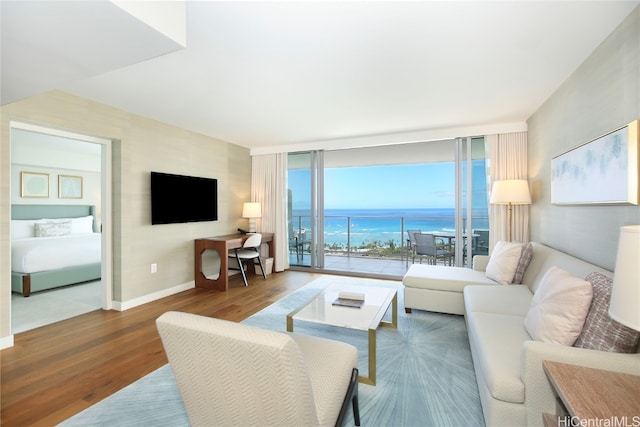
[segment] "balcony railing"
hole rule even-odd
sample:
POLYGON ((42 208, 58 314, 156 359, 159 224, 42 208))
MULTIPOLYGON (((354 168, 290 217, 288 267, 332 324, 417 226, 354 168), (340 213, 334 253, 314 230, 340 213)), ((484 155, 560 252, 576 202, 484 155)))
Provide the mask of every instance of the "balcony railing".
MULTIPOLYGON (((407 238, 407 230, 419 229, 423 232, 455 232, 455 221, 453 216, 344 216, 326 215, 324 231, 324 252, 329 255, 344 256, 365 256, 379 258, 404 259, 408 255, 407 238)), ((297 250, 307 254, 311 251, 311 243, 309 233, 311 222, 311 217, 299 215, 292 218, 292 239, 297 239, 298 246, 297 250)), ((474 228, 488 228, 488 217, 477 217, 473 218, 474 228)), ((296 247, 292 246, 291 250, 295 253, 296 247)))

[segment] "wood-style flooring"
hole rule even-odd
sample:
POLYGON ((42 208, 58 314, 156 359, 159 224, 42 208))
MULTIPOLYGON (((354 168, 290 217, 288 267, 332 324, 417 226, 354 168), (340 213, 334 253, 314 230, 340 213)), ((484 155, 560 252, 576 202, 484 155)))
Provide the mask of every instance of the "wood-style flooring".
POLYGON ((250 278, 248 287, 244 287, 239 276, 230 278, 230 290, 226 292, 192 289, 123 312, 113 311, 98 311, 15 335, 15 346, 1 351, 0 390, 1 408, 0 421, 3 426, 53 426, 114 393, 167 363, 166 357, 155 324, 156 318, 166 311, 182 311, 239 322, 305 285, 321 275, 313 273, 289 271, 269 275, 267 280, 254 276, 250 278))

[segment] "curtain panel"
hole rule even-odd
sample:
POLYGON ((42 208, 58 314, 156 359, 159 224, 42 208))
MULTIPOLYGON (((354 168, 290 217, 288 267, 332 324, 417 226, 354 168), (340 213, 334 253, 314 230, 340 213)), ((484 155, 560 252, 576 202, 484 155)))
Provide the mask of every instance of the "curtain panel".
POLYGON ((275 241, 274 245, 275 253, 269 256, 275 256, 274 271, 279 272, 289 268, 289 262, 287 230, 287 153, 281 153, 275 154, 252 156, 251 201, 261 203, 262 215, 258 231, 273 232, 275 241))
MULTIPOLYGON (((527 157, 527 132, 518 132, 514 133, 490 135, 486 137, 490 147, 490 176, 491 186, 496 181, 510 179, 523 179, 528 180, 527 157)), ((507 240, 509 232, 509 218, 507 205, 490 205, 490 251, 492 250, 496 242, 500 240, 507 240)), ((529 205, 512 205, 512 241, 529 242, 529 205)))

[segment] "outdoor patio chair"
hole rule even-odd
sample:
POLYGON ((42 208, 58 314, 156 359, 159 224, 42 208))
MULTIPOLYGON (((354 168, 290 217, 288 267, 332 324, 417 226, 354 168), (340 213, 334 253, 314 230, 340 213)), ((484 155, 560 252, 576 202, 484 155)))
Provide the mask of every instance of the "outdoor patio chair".
POLYGON ((439 259, 448 260, 448 265, 451 266, 454 253, 448 246, 437 245, 436 238, 433 234, 423 233, 416 233, 415 236, 416 241, 415 248, 415 256, 420 257, 420 263, 422 263, 422 258, 426 257, 429 263, 435 265, 439 259))

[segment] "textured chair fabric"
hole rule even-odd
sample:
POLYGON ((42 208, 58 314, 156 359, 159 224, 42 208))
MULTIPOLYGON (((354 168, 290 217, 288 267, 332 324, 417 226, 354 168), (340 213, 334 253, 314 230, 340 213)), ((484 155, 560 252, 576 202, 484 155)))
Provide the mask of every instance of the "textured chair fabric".
MULTIPOLYGON (((318 338, 278 332, 188 313, 168 312, 157 318, 157 326, 184 403, 191 424, 195 426, 234 425, 253 426, 333 426, 342 415, 340 410, 345 408, 345 398, 354 403, 354 415, 357 414, 357 389, 353 396, 347 396, 353 371, 357 365, 357 349, 349 344, 318 338)), ((354 417, 359 425, 359 417, 354 417)))

